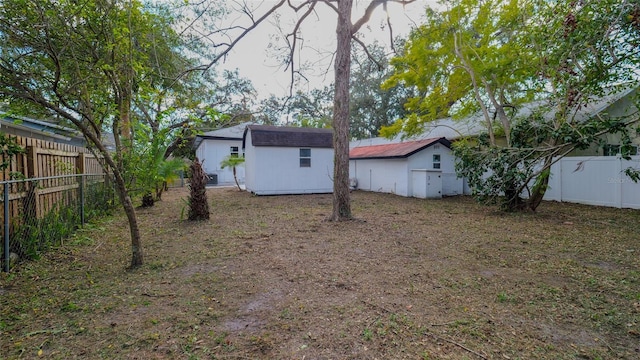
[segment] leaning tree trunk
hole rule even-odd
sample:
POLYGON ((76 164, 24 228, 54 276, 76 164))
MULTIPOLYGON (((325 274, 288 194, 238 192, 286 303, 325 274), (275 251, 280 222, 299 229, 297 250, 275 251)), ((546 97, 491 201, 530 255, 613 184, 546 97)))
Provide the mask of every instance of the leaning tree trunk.
POLYGON ((331 219, 335 221, 352 219, 349 188, 349 94, 351 41, 352 31, 351 16, 352 0, 340 0, 338 4, 337 49, 334 68, 335 74, 335 87, 333 121, 334 158, 333 197, 333 210, 331 219))
POLYGON ((551 164, 553 159, 552 156, 545 157, 543 166, 545 170, 542 171, 537 177, 529 199, 528 200, 528 207, 530 210, 535 212, 537 208, 541 203, 548 188, 550 174, 550 170, 551 164))
POLYGON ((241 191, 242 190, 239 183, 237 177, 237 173, 236 168, 237 167, 233 166, 233 175, 235 183, 239 191, 241 191))
POLYGON ((130 229, 132 252, 132 256, 130 268, 135 268, 143 264, 143 251, 141 243, 141 238, 138 226, 136 212, 132 201, 128 194, 124 179, 118 170, 114 170, 114 178, 118 192, 119 197, 128 220, 130 229))
POLYGON ((85 137, 93 143, 103 157, 106 164, 104 168, 105 172, 110 168, 112 171, 117 192, 122 205, 128 220, 131 238, 132 256, 130 267, 132 269, 143 265, 143 251, 141 241, 141 237, 137 221, 137 217, 133 203, 128 193, 125 180, 123 176, 123 169, 121 161, 122 157, 122 147, 118 133, 119 126, 118 122, 114 122, 113 127, 114 138, 116 143, 116 153, 118 165, 111 154, 93 132, 92 132, 80 122, 73 122, 80 128, 85 137))

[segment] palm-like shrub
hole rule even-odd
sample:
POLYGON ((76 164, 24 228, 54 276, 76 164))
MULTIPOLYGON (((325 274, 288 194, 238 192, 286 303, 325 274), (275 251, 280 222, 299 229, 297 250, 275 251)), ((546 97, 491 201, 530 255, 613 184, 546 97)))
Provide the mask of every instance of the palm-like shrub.
POLYGON ((220 165, 221 165, 222 170, 223 169, 227 167, 231 167, 233 172, 234 180, 239 191, 240 190, 241 190, 237 177, 236 167, 243 164, 245 162, 245 158, 237 156, 238 155, 230 155, 223 159, 223 160, 220 165))

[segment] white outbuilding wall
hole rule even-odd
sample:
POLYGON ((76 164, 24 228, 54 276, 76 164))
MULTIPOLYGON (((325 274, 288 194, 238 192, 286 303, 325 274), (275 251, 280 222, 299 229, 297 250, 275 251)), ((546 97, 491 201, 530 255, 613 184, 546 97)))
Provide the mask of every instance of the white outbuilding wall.
MULTIPOLYGON (((212 139, 203 139, 196 151, 196 155, 202 162, 203 168, 206 174, 217 174, 218 184, 229 184, 234 183, 233 173, 232 168, 228 168, 222 169, 220 164, 225 158, 231 154, 232 147, 238 150, 240 156, 242 156, 242 140, 212 139)), ((244 183, 245 173, 244 165, 241 165, 236 168, 236 174, 239 182, 244 183)))
MULTIPOLYGON (((408 158, 408 170, 419 169, 424 169, 430 171, 440 171, 442 178, 442 196, 448 196, 463 195, 463 180, 457 177, 455 173, 455 158, 451 150, 445 146, 440 144, 436 144, 413 155, 408 158), (440 155, 440 169, 434 168, 433 160, 433 155, 440 155)), ((408 196, 414 196, 412 193, 408 196)), ((413 184, 410 184, 410 189, 413 184)))
MULTIPOLYGON (((235 184, 232 168, 226 168, 222 169, 220 165, 223 160, 232 154, 236 154, 241 157, 243 154, 242 148, 243 142, 243 135, 246 127, 252 123, 246 122, 240 124, 215 130, 196 136, 195 143, 196 150, 195 151, 197 157, 202 163, 203 169, 206 174, 210 175, 210 183, 223 184, 235 184), (213 181, 214 176, 217 181, 213 181)), ((236 167, 236 175, 239 183, 243 183, 245 176, 244 164, 236 167)))
POLYGON ((390 193, 402 196, 409 196, 407 159, 364 159, 350 160, 350 178, 357 180, 357 189, 369 191, 390 193))
MULTIPOLYGON (((305 138, 298 133, 303 130, 296 129, 293 136, 287 133, 281 135, 283 139, 293 137, 293 143, 298 146, 255 146, 252 137, 252 131, 250 126, 245 133, 245 167, 246 171, 245 182, 246 190, 260 195, 328 193, 333 192, 333 161, 334 153, 332 147, 320 147, 306 146, 299 141, 305 138), (301 166, 301 154, 300 149, 310 149, 310 166, 301 166)), ((322 136, 328 135, 328 144, 331 144, 331 132, 325 132, 322 136)), ((270 139, 280 142, 278 135, 270 139)), ((258 126, 253 129, 260 129, 258 126)), ((286 140, 282 143, 287 144, 286 140)))
POLYGON ((350 163, 350 178, 356 179, 358 189, 369 191, 391 193, 402 196, 435 197, 459 195, 463 195, 463 180, 456 177, 455 170, 455 158, 448 147, 439 143, 435 143, 406 157, 398 156, 386 158, 377 158, 373 149, 373 158, 351 158, 350 163), (437 186, 438 190, 427 189, 426 186, 437 186), (434 159, 440 158, 439 166, 434 163, 434 159))

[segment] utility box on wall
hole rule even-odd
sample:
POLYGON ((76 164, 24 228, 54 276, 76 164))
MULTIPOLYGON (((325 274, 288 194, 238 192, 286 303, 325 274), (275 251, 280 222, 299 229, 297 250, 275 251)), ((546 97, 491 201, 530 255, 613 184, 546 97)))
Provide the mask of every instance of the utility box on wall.
POLYGON ((218 174, 213 173, 211 174, 207 174, 208 179, 207 180, 207 185, 218 185, 218 174))

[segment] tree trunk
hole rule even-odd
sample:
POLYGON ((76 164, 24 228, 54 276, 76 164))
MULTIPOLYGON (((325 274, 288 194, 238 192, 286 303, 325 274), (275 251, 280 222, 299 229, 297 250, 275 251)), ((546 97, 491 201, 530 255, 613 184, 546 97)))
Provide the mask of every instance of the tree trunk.
POLYGON ((114 170, 114 176, 116 185, 121 202, 128 219, 130 229, 132 252, 132 256, 130 268, 135 268, 143 264, 143 253, 140 234, 138 226, 136 213, 132 201, 127 192, 125 182, 118 170, 114 170))
POLYGON ((530 210, 535 212, 537 208, 541 203, 548 187, 550 172, 551 163, 553 159, 550 155, 544 158, 544 163, 543 165, 545 169, 540 173, 536 179, 532 192, 528 201, 528 207, 530 210))
POLYGON ((154 206, 155 200, 152 193, 150 192, 148 192, 144 194, 142 198, 142 207, 150 207, 154 206))
POLYGON ((189 200, 189 220, 208 220, 210 216, 209 208, 206 193, 206 175, 197 156, 191 165, 190 197, 189 200))
POLYGON ((520 211, 526 208, 526 204, 525 203, 520 196, 519 191, 518 193, 518 188, 513 182, 509 182, 506 186, 505 193, 505 200, 502 205, 502 210, 508 212, 520 211))
POLYGON ((350 200, 349 183, 349 90, 352 25, 351 20, 352 0, 340 0, 338 4, 337 47, 334 69, 335 73, 335 86, 333 119, 334 163, 333 192, 333 209, 331 220, 336 221, 352 219, 350 200))
POLYGON ((235 183, 239 191, 241 191, 242 190, 240 186, 237 177, 237 173, 235 165, 232 169, 233 171, 233 175, 235 183))

